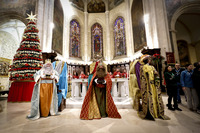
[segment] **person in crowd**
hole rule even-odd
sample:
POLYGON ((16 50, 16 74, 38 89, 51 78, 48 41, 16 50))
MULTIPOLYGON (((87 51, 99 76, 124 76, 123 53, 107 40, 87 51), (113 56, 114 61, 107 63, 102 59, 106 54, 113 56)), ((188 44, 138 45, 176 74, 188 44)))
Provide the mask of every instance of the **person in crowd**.
POLYGON ((86 78, 86 74, 85 76, 84 71, 81 71, 81 75, 80 73, 79 78, 83 79, 86 78))
POLYGON ((122 77, 125 78, 127 78, 128 75, 126 70, 125 68, 122 74, 122 77))
POLYGON ((151 56, 147 55, 144 55, 140 60, 141 64, 140 69, 140 77, 141 89, 140 94, 141 92, 141 97, 142 101, 141 106, 139 110, 139 116, 144 119, 144 118, 153 119, 153 120, 156 118, 161 118, 165 120, 169 120, 170 118, 165 115, 164 112, 164 107, 162 98, 161 93, 159 79, 157 79, 158 73, 155 69, 154 66, 150 65, 151 63, 151 56))
POLYGON ((172 70, 172 68, 169 64, 165 69, 164 76, 166 83, 167 92, 168 96, 168 103, 167 105, 169 110, 173 110, 173 111, 175 110, 182 111, 179 107, 178 109, 177 98, 177 84, 178 76, 175 76, 175 75, 172 70), (172 99, 173 97, 174 107, 174 109, 172 106, 171 101, 172 103, 172 99))
POLYGON ((49 62, 47 62, 42 68, 42 69, 36 72, 34 76, 35 84, 32 95, 31 104, 31 110, 30 115, 27 116, 28 119, 35 120, 41 117, 47 117, 50 115, 56 115, 58 112, 58 100, 56 83, 59 81, 59 76, 58 72, 54 70, 52 64, 49 62))
POLYGON ((73 79, 78 79, 79 77, 77 72, 75 70, 73 73, 73 79))
POLYGON ((112 98, 111 94, 112 82, 110 77, 106 70, 105 66, 103 64, 99 63, 95 73, 94 73, 90 84, 83 103, 80 115, 80 119, 86 120, 99 119, 104 117, 117 118, 121 118, 121 116, 118 112, 117 108, 112 98))
POLYGON ((115 72, 113 74, 113 78, 121 78, 121 75, 120 68, 117 68, 115 72))
POLYGON ((192 75, 193 85, 194 83, 194 88, 196 89, 198 97, 199 104, 197 108, 197 113, 200 113, 200 62, 195 62, 197 63, 194 63, 195 68, 192 75))
POLYGON ((110 78, 113 78, 113 76, 112 72, 109 72, 110 78))
POLYGON ((191 64, 187 64, 186 66, 186 70, 182 71, 181 74, 181 81, 180 79, 182 87, 182 88, 185 93, 187 98, 187 102, 188 108, 192 111, 197 111, 198 103, 198 98, 197 93, 195 88, 194 90, 193 80, 192 82, 193 66, 191 64))
POLYGON ((85 78, 88 78, 90 74, 88 71, 86 76, 85 74, 85 78))
POLYGON ((181 65, 177 63, 176 62, 175 67, 172 71, 175 75, 177 79, 177 103, 181 103, 180 90, 181 92, 182 88, 180 81, 180 76, 182 71, 184 71, 184 69, 179 66, 181 65))

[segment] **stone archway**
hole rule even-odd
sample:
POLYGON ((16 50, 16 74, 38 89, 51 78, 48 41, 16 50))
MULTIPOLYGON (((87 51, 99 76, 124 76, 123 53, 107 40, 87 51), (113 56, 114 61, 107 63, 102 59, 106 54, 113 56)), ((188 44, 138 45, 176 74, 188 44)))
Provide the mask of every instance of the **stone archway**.
POLYGON ((200 2, 191 2, 193 3, 188 3, 184 5, 177 9, 175 13, 173 14, 170 25, 171 28, 172 42, 175 55, 175 60, 179 63, 180 63, 180 59, 178 47, 177 43, 180 43, 179 39, 180 40, 184 40, 187 42, 189 54, 189 63, 193 63, 200 60, 200 56, 196 50, 200 48, 200 37, 195 37, 200 34, 200 26, 196 26, 195 28, 195 23, 200 22, 200 2))
POLYGON ((28 21, 22 14, 12 11, 8 12, 0 12, 0 26, 3 22, 4 23, 11 19, 16 19, 22 21, 25 25, 29 22, 28 21))

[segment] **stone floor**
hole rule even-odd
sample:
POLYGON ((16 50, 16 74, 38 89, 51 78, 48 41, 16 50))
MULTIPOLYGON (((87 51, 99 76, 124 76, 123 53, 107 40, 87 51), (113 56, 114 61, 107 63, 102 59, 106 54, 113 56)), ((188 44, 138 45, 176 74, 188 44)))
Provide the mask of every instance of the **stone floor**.
MULTIPOLYGON (((67 108, 57 116, 53 116, 45 118, 41 118, 37 120, 33 121, 26 119, 26 117, 30 112, 30 102, 16 103, 7 103, 6 98, 2 99, 1 97, 0 104, 3 110, 0 110, 0 133, 24 133, 28 132, 32 133, 41 132, 55 133, 53 132, 62 133, 200 133, 200 115, 195 112, 189 111, 186 106, 186 102, 184 102, 178 106, 183 110, 182 112, 176 111, 170 111, 165 107, 165 114, 171 118, 171 120, 166 120, 156 119, 155 121, 149 120, 143 120, 138 117, 136 111, 132 109, 119 109, 119 113, 120 113, 123 119, 117 119, 105 118, 98 120, 80 120, 79 118, 80 112, 80 108, 67 108)), ((167 100, 167 96, 163 96, 164 103, 166 104, 167 100)))

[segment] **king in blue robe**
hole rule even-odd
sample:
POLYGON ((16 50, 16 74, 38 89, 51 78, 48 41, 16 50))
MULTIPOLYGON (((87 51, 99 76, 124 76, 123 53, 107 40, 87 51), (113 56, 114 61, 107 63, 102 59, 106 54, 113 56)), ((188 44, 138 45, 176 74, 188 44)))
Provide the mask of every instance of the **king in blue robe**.
POLYGON ((55 61, 51 64, 53 64, 53 68, 58 72, 59 76, 59 82, 57 83, 58 91, 58 110, 61 111, 65 108, 66 108, 66 100, 68 84, 68 80, 67 76, 68 78, 67 73, 68 75, 67 70, 67 66, 66 62, 60 61, 55 61))

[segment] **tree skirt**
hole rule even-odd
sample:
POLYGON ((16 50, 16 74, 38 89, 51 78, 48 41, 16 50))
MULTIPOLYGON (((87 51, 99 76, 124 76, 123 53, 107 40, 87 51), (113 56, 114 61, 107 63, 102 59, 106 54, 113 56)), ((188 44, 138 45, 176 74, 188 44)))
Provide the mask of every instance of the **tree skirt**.
POLYGON ((8 98, 8 102, 27 102, 31 101, 32 94, 35 83, 36 82, 29 82, 17 81, 12 83, 10 88, 9 91, 8 98))

